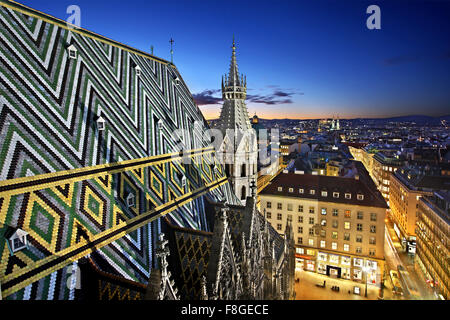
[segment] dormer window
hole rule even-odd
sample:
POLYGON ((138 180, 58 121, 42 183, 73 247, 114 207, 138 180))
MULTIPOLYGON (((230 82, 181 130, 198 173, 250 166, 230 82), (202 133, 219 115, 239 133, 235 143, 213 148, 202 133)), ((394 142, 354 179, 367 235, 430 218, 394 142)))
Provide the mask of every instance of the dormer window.
POLYGON ((339 198, 339 192, 333 192, 333 198, 339 198))
POLYGON ((182 187, 184 188, 186 185, 186 178, 184 175, 182 179, 181 178, 182 187))
POLYGON ((293 188, 289 188, 289 192, 292 193, 294 189, 293 188))
POLYGON ((138 66, 135 67, 136 76, 138 76, 138 78, 141 74, 141 68, 138 66))
POLYGON ((177 76, 174 80, 176 85, 179 85, 180 84, 180 80, 177 76))
POLYGON ((315 190, 313 189, 311 189, 310 192, 311 195, 314 195, 315 194, 315 190))
POLYGON ((282 191, 282 187, 278 187, 278 191, 282 192, 280 191, 282 191))
POLYGON ((351 199, 351 194, 349 193, 345 193, 345 199, 351 199))
POLYGON ((10 235, 8 238, 9 243, 12 253, 14 253, 26 248, 27 248, 28 244, 28 233, 21 229, 15 229, 17 230, 10 229, 12 230, 10 235))
POLYGON ((304 189, 300 188, 299 191, 300 194, 303 194, 304 193, 304 189))
POLYGON ((97 120, 97 127, 99 131, 101 131, 105 130, 106 126, 105 124, 106 122, 104 118, 100 116, 97 120))
POLYGON ((163 121, 160 119, 158 122, 158 128, 160 131, 163 127, 163 121))
POLYGON ((327 197, 327 191, 322 191, 321 194, 322 197, 327 197))
POLYGON ((134 194, 130 193, 127 197, 126 200, 128 208, 129 207, 134 207, 135 205, 135 198, 134 194))
POLYGON ((364 195, 362 194, 358 194, 357 197, 358 200, 363 200, 364 199, 364 195))
POLYGON ((77 50, 74 45, 70 45, 67 49, 68 53, 70 59, 77 59, 77 50))

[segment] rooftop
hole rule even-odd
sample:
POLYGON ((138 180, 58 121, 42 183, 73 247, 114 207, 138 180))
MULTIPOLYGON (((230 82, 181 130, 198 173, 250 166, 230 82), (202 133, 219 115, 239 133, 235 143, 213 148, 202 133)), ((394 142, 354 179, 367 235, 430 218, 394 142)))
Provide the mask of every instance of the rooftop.
POLYGON ((356 205, 387 208, 386 203, 381 194, 376 188, 374 184, 367 184, 361 179, 316 175, 289 173, 282 173, 277 176, 259 195, 273 195, 297 198, 314 199, 326 202, 344 203, 356 205), (345 197, 345 193, 352 195, 349 199, 345 197), (363 195, 363 199, 358 199, 358 195, 363 195), (322 191, 327 191, 326 195, 322 195, 322 191), (314 190, 314 194, 310 194, 310 190, 314 190), (303 189, 303 193, 300 193, 300 189, 303 189))

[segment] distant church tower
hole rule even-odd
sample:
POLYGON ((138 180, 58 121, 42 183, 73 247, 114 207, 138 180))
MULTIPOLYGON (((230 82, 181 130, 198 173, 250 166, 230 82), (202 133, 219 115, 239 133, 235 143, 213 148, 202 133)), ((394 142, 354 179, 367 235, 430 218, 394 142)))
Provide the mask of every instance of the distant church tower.
POLYGON ((257 141, 255 132, 250 123, 248 112, 245 102, 246 96, 246 77, 238 72, 238 67, 236 59, 236 46, 233 38, 231 63, 228 75, 222 76, 222 96, 224 101, 219 120, 215 129, 220 129, 224 137, 219 153, 221 152, 225 165, 226 173, 229 178, 237 197, 245 204, 246 198, 251 195, 251 187, 253 179, 256 184, 257 172, 257 141))

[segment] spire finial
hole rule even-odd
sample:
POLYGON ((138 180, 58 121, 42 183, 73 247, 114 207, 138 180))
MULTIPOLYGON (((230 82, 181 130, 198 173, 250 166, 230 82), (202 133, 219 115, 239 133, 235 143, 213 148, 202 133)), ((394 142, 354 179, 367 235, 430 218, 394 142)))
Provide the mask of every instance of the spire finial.
POLYGON ((171 46, 171 52, 170 50, 171 58, 171 62, 173 65, 173 46, 174 40, 171 38, 169 42, 171 46))

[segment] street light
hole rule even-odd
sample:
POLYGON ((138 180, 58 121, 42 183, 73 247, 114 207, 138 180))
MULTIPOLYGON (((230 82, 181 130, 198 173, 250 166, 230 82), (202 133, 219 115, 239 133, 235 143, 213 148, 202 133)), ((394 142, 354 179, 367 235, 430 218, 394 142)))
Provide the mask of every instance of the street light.
POLYGON ((367 298, 367 274, 369 270, 370 269, 366 266, 365 266, 362 268, 364 273, 365 273, 365 297, 367 298))

